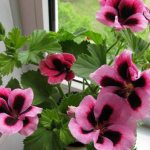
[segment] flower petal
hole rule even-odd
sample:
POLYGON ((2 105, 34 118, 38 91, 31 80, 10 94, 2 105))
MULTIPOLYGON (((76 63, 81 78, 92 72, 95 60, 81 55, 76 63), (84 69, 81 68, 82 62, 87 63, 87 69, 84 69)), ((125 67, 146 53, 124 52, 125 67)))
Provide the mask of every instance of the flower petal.
POLYGON ((57 75, 53 76, 49 76, 48 81, 49 84, 58 84, 62 82, 66 77, 66 72, 62 73, 61 73, 57 75))
POLYGON ((99 134, 99 132, 97 132, 97 133, 94 137, 93 139, 94 143, 94 147, 98 150, 112 150, 113 149, 113 145, 112 141, 107 138, 106 138, 103 136, 99 134))
POLYGON ((106 93, 104 94, 99 94, 96 102, 94 110, 94 114, 96 119, 99 123, 107 122, 112 123, 118 123, 120 124, 125 122, 129 120, 131 113, 129 108, 126 102, 120 97, 115 94, 111 93, 106 93), (119 113, 119 118, 118 116, 119 113))
POLYGON ((116 57, 114 67, 117 71, 120 76, 121 76, 123 80, 125 80, 129 81, 134 80, 138 78, 138 70, 134 63, 132 61, 132 52, 129 50, 124 50, 121 54, 116 57))
POLYGON ((14 134, 21 130, 23 126, 23 125, 22 121, 18 120, 19 119, 14 119, 14 118, 4 113, 1 113, 0 116, 1 120, 0 118, 0 131, 2 134, 6 134, 9 135, 14 134))
POLYGON ((90 74, 91 79, 92 79, 98 84, 104 87, 109 86, 117 86, 122 87, 123 85, 122 80, 119 76, 117 72, 116 73, 115 69, 107 65, 104 65, 102 66, 94 72, 95 73, 90 74))
POLYGON ((10 94, 11 90, 10 88, 6 88, 0 87, 0 98, 2 98, 7 101, 8 101, 8 98, 10 94))
POLYGON ((19 132, 21 135, 28 136, 32 134, 37 128, 38 123, 39 121, 38 117, 25 117, 25 119, 23 121, 23 127, 19 132))
POLYGON ((84 144, 88 144, 89 143, 93 140, 93 135, 94 137, 95 132, 92 131, 94 130, 83 130, 81 126, 77 123, 76 119, 72 118, 70 121, 68 126, 70 131, 74 138, 75 138, 79 141, 84 144))
POLYGON ((75 76, 74 72, 73 71, 69 71, 67 74, 65 79, 68 81, 72 80, 75 76))
POLYGON ((30 106, 26 111, 21 113, 19 117, 19 119, 21 119, 27 117, 34 117, 38 115, 36 114, 40 114, 42 112, 42 108, 41 108, 34 106, 30 106))
POLYGON ((147 70, 141 73, 140 77, 136 80, 134 81, 132 81, 132 84, 135 86, 133 87, 138 87, 143 88, 140 90, 145 90, 146 92, 150 94, 150 69, 147 70))
POLYGON ((7 103, 4 99, 0 98, 0 113, 5 113, 9 114, 9 109, 7 103))
POLYGON ((29 89, 23 89, 25 90, 20 89, 16 89, 12 91, 9 97, 8 103, 11 108, 18 114, 23 112, 27 110, 31 105, 33 100, 33 92, 31 88, 27 88, 29 89))
POLYGON ((142 88, 135 88, 135 90, 129 95, 128 100, 127 98, 130 107, 132 111, 132 114, 133 118, 139 119, 143 119, 149 117, 150 115, 150 98, 148 94, 142 90, 140 89, 142 88))
POLYGON ((45 60, 45 62, 48 66, 48 67, 52 69, 59 68, 61 67, 62 63, 63 61, 64 63, 64 58, 62 54, 61 53, 59 54, 52 54, 47 56, 45 60))
POLYGON ((117 16, 118 15, 116 9, 115 9, 112 7, 104 5, 106 6, 102 7, 100 11, 98 11, 96 15, 96 19, 100 22, 106 25, 113 27, 114 25, 115 20, 115 16, 117 16))
POLYGON ((80 126, 85 130, 89 130, 93 129, 96 124, 96 122, 94 114, 94 108, 96 100, 91 96, 89 95, 90 96, 86 96, 82 101, 78 107, 76 108, 75 117, 80 126))
POLYGON ((148 20, 142 15, 144 14, 138 13, 136 14, 135 14, 129 17, 124 23, 124 27, 130 28, 133 32, 138 32, 143 30, 143 29, 147 28, 148 24, 148 20))
POLYGON ((121 125, 111 125, 113 126, 109 126, 105 132, 103 136, 104 136, 109 139, 113 142, 114 150, 128 150, 132 148, 135 143, 136 138, 135 135, 134 131, 131 130, 130 127, 125 126, 121 125))
POLYGON ((68 53, 64 53, 62 54, 63 56, 65 61, 69 62, 69 64, 70 62, 72 67, 73 63, 76 61, 76 57, 75 59, 74 55, 68 53))
POLYGON ((118 7, 119 9, 119 11, 121 19, 126 19, 131 16, 137 13, 141 13, 142 15, 144 8, 144 3, 140 0, 121 0, 118 7))
POLYGON ((58 71, 54 69, 50 69, 46 63, 44 62, 46 61, 41 61, 40 64, 40 66, 39 66, 41 74, 45 76, 51 76, 59 74, 59 72, 58 71))

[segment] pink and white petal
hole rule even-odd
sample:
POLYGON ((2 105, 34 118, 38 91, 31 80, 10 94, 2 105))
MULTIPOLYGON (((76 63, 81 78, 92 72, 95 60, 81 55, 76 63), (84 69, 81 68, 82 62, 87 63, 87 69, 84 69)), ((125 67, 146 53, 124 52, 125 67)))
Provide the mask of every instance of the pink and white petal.
POLYGON ((25 118, 26 117, 34 117, 38 115, 39 114, 41 114, 42 110, 42 108, 34 106, 30 106, 26 111, 20 114, 19 119, 21 119, 21 120, 25 118))
POLYGON ((106 138, 101 135, 100 135, 99 131, 97 132, 96 133, 93 139, 94 143, 94 147, 98 150, 112 150, 113 149, 113 145, 112 141, 107 138, 106 138))
POLYGON ((8 135, 14 134, 21 130, 23 126, 23 122, 20 120, 14 118, 4 113, 1 113, 0 116, 1 120, 0 118, 0 133, 8 135))
POLYGON ((68 72, 65 79, 68 81, 72 80, 73 78, 74 80, 75 75, 73 71, 69 71, 71 72, 68 72))
POLYGON ((59 63, 64 62, 64 58, 62 54, 60 53, 56 54, 50 54, 46 57, 45 62, 49 67, 49 68, 53 69, 57 66, 55 66, 55 61, 57 61, 59 63))
POLYGON ((87 144, 93 141, 93 138, 95 134, 96 133, 92 130, 88 131, 90 130, 83 130, 83 129, 77 122, 75 118, 72 118, 69 123, 68 126, 71 133, 73 137, 79 141, 80 142, 84 144, 87 144))
POLYGON ((94 110, 94 114, 96 119, 99 123, 107 122, 112 123, 118 123, 120 124, 125 122, 129 119, 131 114, 130 109, 127 104, 124 100, 124 99, 120 97, 115 94, 111 93, 106 93, 104 94, 100 94, 97 99, 94 110), (119 113, 119 118, 118 116, 119 113))
POLYGON ((148 24, 148 20, 145 18, 143 14, 138 13, 136 14, 135 14, 131 16, 124 22, 124 26, 125 28, 129 28, 134 32, 138 32, 143 30, 147 28, 148 24))
POLYGON ((13 90, 9 96, 8 104, 12 109, 12 110, 18 114, 19 114, 25 111, 31 106, 33 99, 33 92, 31 88, 27 88, 29 89, 17 89, 13 90))
POLYGON ((23 121, 23 127, 19 132, 20 134, 25 136, 29 136, 36 131, 39 120, 38 117, 25 117, 25 119, 23 121))
POLYGON ((10 112, 9 113, 9 108, 7 102, 2 98, 0 98, 0 113, 5 113, 9 114, 10 112))
POLYGON ((143 88, 140 90, 143 90, 147 92, 149 95, 150 93, 150 69, 147 70, 141 73, 140 77, 136 80, 131 83, 135 86, 133 87, 138 87, 143 88))
POLYGON ((102 66, 93 73, 90 74, 90 78, 96 82, 97 84, 102 86, 103 87, 111 86, 115 86, 122 87, 123 86, 123 82, 122 80, 115 69, 107 65, 104 65, 102 66))
POLYGON ((58 74, 60 75, 53 76, 49 76, 48 81, 49 84, 58 84, 62 82, 66 77, 66 73, 65 72, 63 73, 58 74))
POLYGON ((73 106, 68 106, 67 115, 70 117, 75 118, 75 114, 76 110, 77 107, 73 106))
POLYGON ((96 19, 100 22, 106 25, 113 27, 115 22, 115 16, 118 16, 117 11, 117 10, 112 7, 108 6, 105 5, 105 6, 101 8, 101 10, 96 13, 96 19))
POLYGON ((123 26, 119 23, 118 16, 115 16, 115 19, 114 28, 118 30, 118 31, 123 29, 123 26))
POLYGON ((96 123, 95 117, 94 114, 94 109, 96 101, 92 96, 89 95, 84 98, 76 109, 75 116, 76 120, 81 127, 85 130, 91 130, 95 127, 96 123))
POLYGON ((150 24, 150 9, 145 5, 144 9, 144 13, 143 13, 145 17, 148 21, 150 24))
POLYGON ((109 139, 113 142, 113 149, 111 150, 129 150, 134 146, 136 139, 136 133, 130 129, 130 127, 123 125, 111 125, 113 126, 109 126, 105 132, 103 136, 104 136, 109 139))
POLYGON ((149 95, 144 91, 140 89, 142 88, 135 88, 135 90, 129 95, 127 100, 131 110, 132 111, 132 115, 134 119, 140 120, 145 118, 150 117, 150 99, 149 95))
POLYGON ((47 76, 51 76, 59 74, 59 71, 52 69, 50 69, 46 63, 44 62, 46 61, 41 61, 40 64, 39 68, 42 75, 47 76))
POLYGON ((11 90, 12 89, 8 88, 0 87, 0 98, 2 98, 7 101, 8 101, 8 98, 10 94, 11 90))
POLYGON ((138 70, 134 63, 132 61, 132 53, 131 51, 126 49, 127 50, 124 50, 121 54, 116 57, 114 67, 120 76, 123 80, 127 80, 129 81, 137 79, 139 75, 138 74, 138 70))
POLYGON ((63 56, 65 61, 66 61, 72 64, 73 65, 76 60, 76 57, 75 59, 74 55, 67 53, 62 53, 63 56))

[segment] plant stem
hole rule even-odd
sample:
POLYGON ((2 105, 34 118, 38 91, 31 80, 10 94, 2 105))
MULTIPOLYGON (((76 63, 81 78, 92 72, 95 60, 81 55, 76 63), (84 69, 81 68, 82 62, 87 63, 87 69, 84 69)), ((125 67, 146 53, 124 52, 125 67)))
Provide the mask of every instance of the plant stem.
POLYGON ((108 53, 118 42, 118 40, 115 42, 108 48, 106 53, 108 53))
POLYGON ((91 92, 93 92, 93 90, 91 86, 85 78, 84 79, 84 80, 88 86, 91 92))
POLYGON ((61 96, 64 97, 65 97, 65 95, 59 83, 57 86, 57 87, 61 96))
POLYGON ((83 77, 83 92, 85 89, 85 79, 83 77))
POLYGON ((68 81, 68 92, 70 95, 71 91, 71 85, 72 81, 68 81))

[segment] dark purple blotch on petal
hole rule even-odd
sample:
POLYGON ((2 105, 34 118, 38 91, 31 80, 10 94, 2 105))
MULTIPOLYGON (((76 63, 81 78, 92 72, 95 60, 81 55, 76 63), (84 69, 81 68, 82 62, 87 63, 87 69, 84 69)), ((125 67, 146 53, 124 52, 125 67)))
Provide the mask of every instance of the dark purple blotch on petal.
POLYGON ((107 105, 106 104, 103 108, 101 113, 98 119, 98 123, 103 123, 104 121, 108 121, 113 112, 113 108, 111 106, 107 105))
POLYGON ((130 75, 128 71, 128 63, 126 62, 121 63, 118 67, 118 72, 121 77, 125 80, 126 80, 130 79, 130 75))
POLYGON ((117 86, 121 87, 124 85, 122 83, 110 77, 106 76, 105 75, 102 79, 100 84, 104 87, 109 86, 117 86))
POLYGON ((17 114, 18 113, 19 114, 20 113, 25 102, 25 97, 22 95, 17 95, 14 100, 14 102, 13 107, 17 114))
POLYGON ((104 138, 100 135, 99 134, 97 141, 97 143, 103 144, 104 142, 104 138))
POLYGON ((28 125, 30 121, 29 120, 26 116, 25 119, 23 121, 23 125, 24 127, 28 125))
POLYGON ((108 12, 105 14, 106 19, 112 22, 116 21, 115 20, 115 14, 108 12))
POLYGON ((118 144, 120 142, 122 135, 121 133, 117 131, 107 130, 104 134, 103 136, 106 137, 112 141, 114 146, 118 144))
POLYGON ((119 10, 121 18, 126 19, 135 13, 136 11, 135 7, 127 6, 129 5, 124 5, 120 11, 119 10))
POLYGON ((125 25, 133 25, 131 26, 136 25, 138 24, 138 19, 134 18, 130 18, 132 19, 128 19, 125 23, 125 25))
POLYGON ((81 129, 81 132, 84 134, 88 134, 92 132, 93 132, 93 128, 92 130, 87 130, 81 129))
POLYGON ((146 83, 145 79, 142 75, 140 78, 134 81, 132 81, 132 83, 134 86, 135 87, 144 87, 146 83))
POLYGON ((8 96, 6 95, 0 94, 0 98, 5 99, 3 100, 8 101, 8 96))
POLYGON ((16 124, 18 120, 14 118, 10 117, 7 117, 5 120, 5 124, 8 126, 12 126, 16 124))
POLYGON ((88 112, 87 118, 89 122, 90 122, 92 126, 96 126, 97 123, 94 115, 94 109, 93 107, 89 113, 88 112))
POLYGON ((140 97, 139 97, 135 91, 134 91, 129 95, 128 100, 128 101, 130 105, 133 110, 137 110, 140 106, 141 108, 142 102, 140 97))

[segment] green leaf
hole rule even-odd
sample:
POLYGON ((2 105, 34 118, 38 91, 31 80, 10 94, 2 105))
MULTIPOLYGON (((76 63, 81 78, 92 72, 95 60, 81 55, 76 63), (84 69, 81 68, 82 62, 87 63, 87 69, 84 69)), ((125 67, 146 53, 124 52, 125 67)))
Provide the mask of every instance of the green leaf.
POLYGON ((120 32, 120 33, 129 47, 130 48, 135 52, 138 53, 144 52, 142 51, 147 50, 150 44, 148 42, 137 36, 132 32, 128 29, 129 30, 124 30, 120 32))
POLYGON ((50 131, 44 128, 38 128, 38 129, 35 133, 28 137, 24 140, 24 150, 62 150, 63 148, 61 144, 61 142, 58 136, 55 132, 50 131))
POLYGON ((72 69, 73 69, 74 72, 79 76, 85 78, 89 78, 90 73, 94 72, 97 68, 98 69, 101 65, 106 64, 106 46, 104 45, 100 45, 90 44, 88 47, 88 49, 90 53, 90 55, 84 54, 82 54, 79 56, 72 69))
POLYGON ((102 38, 101 34, 97 33, 93 31, 90 31, 84 28, 80 28, 76 30, 74 34, 76 37, 83 36, 83 35, 89 38, 89 39, 94 41, 96 45, 97 44, 101 44, 102 43, 104 39, 102 38))
POLYGON ((68 128, 68 123, 60 129, 60 133, 59 137, 60 135, 60 140, 66 145, 70 144, 74 142, 74 139, 71 134, 68 128))
POLYGON ((18 80, 14 78, 11 78, 11 79, 6 86, 7 87, 12 89, 21 88, 20 84, 18 80))
POLYGON ((9 56, 6 55, 1 53, 0 56, 0 62, 1 60, 0 67, 0 74, 3 75, 7 75, 12 72, 15 66, 19 66, 19 64, 13 57, 9 56))
POLYGON ((86 145, 87 150, 96 150, 94 147, 93 143, 86 145))
POLYGON ((80 93, 76 93, 78 94, 74 94, 70 95, 62 100, 61 104, 60 104, 59 108, 61 112, 66 113, 69 105, 70 107, 71 105, 74 106, 78 106, 82 99, 83 99, 84 95, 80 93))
POLYGON ((28 50, 20 52, 19 52, 18 56, 18 60, 23 64, 28 64, 30 62, 35 64, 39 64, 39 63, 43 57, 43 54, 42 53, 38 53, 34 51, 35 52, 32 52, 28 50))
POLYGON ((29 51, 34 51, 39 52, 43 51, 44 52, 51 52, 51 53, 55 52, 59 52, 61 51, 61 47, 58 42, 56 38, 49 33, 45 32, 47 31, 41 30, 36 30, 38 31, 34 31, 31 35, 28 41, 29 45, 29 51))
POLYGON ((5 35, 5 30, 1 22, 0 24, 0 41, 2 41, 4 39, 5 35))
POLYGON ((48 101, 50 96, 54 96, 52 95, 56 94, 55 87, 51 85, 48 84, 47 79, 47 78, 41 75, 39 71, 28 71, 28 72, 23 74, 21 78, 21 86, 22 84, 23 88, 26 88, 31 87, 33 90, 35 97, 34 95, 34 99, 33 104, 36 105, 43 103, 44 101, 48 101))
POLYGON ((40 122, 43 127, 49 128, 53 129, 53 124, 56 123, 56 124, 60 122, 60 119, 57 111, 59 111, 55 109, 49 110, 51 109, 47 109, 42 112, 40 122))
POLYGON ((67 40, 69 41, 60 42, 61 46, 62 46, 63 52, 71 53, 72 54, 76 56, 76 59, 80 54, 84 53, 85 54, 89 54, 88 47, 89 42, 85 41, 83 41, 80 43, 79 44, 72 40, 67 40))
POLYGON ((14 28, 7 34, 9 35, 5 38, 4 42, 6 46, 6 52, 7 54, 11 54, 11 55, 15 53, 17 50, 18 49, 22 47, 23 47, 27 40, 27 37, 21 35, 21 33, 20 29, 16 28, 14 28))

